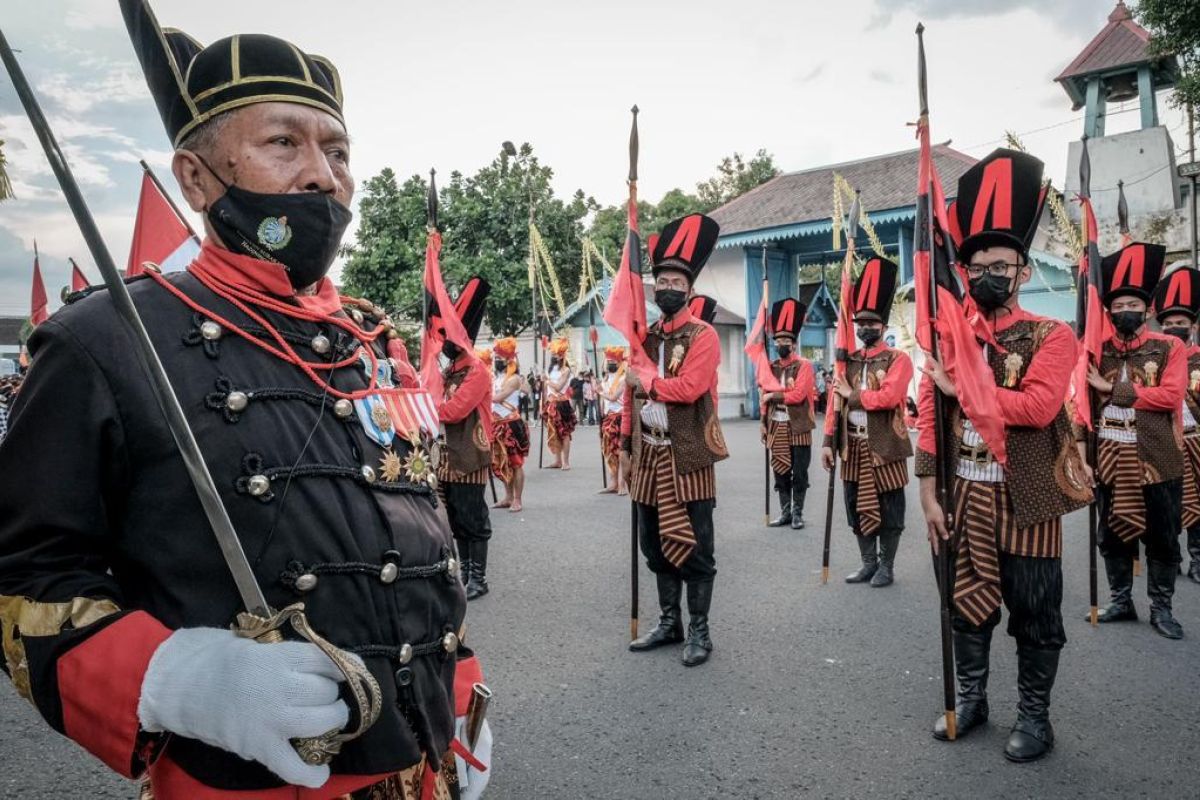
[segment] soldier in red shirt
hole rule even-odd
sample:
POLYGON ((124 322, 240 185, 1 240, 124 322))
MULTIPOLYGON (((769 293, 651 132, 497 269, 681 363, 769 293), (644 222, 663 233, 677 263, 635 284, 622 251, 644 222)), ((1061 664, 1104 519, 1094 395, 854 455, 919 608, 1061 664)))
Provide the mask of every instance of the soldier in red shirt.
POLYGON ((632 367, 626 372, 627 393, 623 407, 622 432, 630 467, 629 492, 637 507, 641 550, 656 578, 661 616, 654 630, 630 643, 630 650, 642 651, 684 641, 680 603, 683 583, 687 583, 687 601, 690 620, 681 662, 688 667, 706 662, 712 649, 708 618, 716 570, 714 545, 715 463, 728 457, 717 414, 717 373, 720 357, 719 339, 712 326, 694 317, 687 303, 695 280, 715 246, 720 226, 713 220, 697 213, 669 223, 652 248, 655 302, 663 314, 639 345, 659 372, 646 386, 632 367))
POLYGON ((1115 332, 1104 344, 1100 366, 1089 370, 1088 383, 1101 397, 1094 407, 1097 436, 1097 471, 1099 510, 1099 543, 1110 587, 1111 603, 1098 614, 1101 623, 1138 619, 1132 600, 1133 565, 1140 540, 1147 551, 1147 591, 1151 601, 1151 626, 1165 638, 1180 639, 1183 627, 1172 616, 1172 601, 1176 572, 1181 559, 1178 540, 1181 523, 1184 467, 1181 412, 1187 388, 1187 347, 1175 337, 1147 329, 1147 308, 1165 260, 1164 246, 1136 242, 1102 260, 1104 300, 1115 332))
POLYGON ((771 329, 778 357, 771 364, 771 379, 763 375, 759 382, 761 389, 768 381, 784 387, 782 391, 764 391, 762 398, 762 417, 763 439, 770 453, 771 467, 781 506, 780 517, 768 523, 770 527, 790 526, 793 530, 804 529, 803 508, 809 483, 808 470, 811 459, 811 442, 815 421, 813 409, 814 374, 811 362, 796 353, 797 341, 807 310, 804 304, 792 298, 776 301, 771 310, 771 329))
POLYGON ((904 488, 908 482, 907 460, 913 452, 905 421, 907 391, 914 372, 910 357, 901 351, 888 347, 882 339, 895 294, 898 271, 896 263, 876 256, 865 264, 853 290, 853 319, 862 348, 849 354, 845 377, 836 377, 833 389, 842 402, 842 414, 826 414, 822 464, 827 471, 833 469, 834 420, 840 420, 841 463, 847 516, 861 552, 862 567, 845 578, 847 584, 868 582, 875 587, 889 586, 894 580, 893 565, 903 527, 906 507, 904 488))

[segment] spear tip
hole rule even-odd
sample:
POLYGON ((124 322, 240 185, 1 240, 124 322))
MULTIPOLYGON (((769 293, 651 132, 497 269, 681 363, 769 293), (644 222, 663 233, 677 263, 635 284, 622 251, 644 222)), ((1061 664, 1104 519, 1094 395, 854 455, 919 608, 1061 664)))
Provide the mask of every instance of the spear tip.
POLYGON ((635 104, 634 104, 631 109, 631 113, 636 117, 636 116, 639 112, 639 107, 635 104))
POLYGON ((915 31, 918 36, 922 36, 925 30, 925 27, 922 22, 918 22, 917 26, 915 31))

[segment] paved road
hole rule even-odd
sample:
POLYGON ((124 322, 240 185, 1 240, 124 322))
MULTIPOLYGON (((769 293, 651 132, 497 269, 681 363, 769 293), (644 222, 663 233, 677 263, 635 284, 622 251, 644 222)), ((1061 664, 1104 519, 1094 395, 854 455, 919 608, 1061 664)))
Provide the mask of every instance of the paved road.
MULTIPOLYGON (((484 658, 489 682, 497 694, 491 719, 499 740, 490 800, 537 798, 667 798, 1200 797, 1200 704, 1200 587, 1180 579, 1175 608, 1189 635, 1181 643, 1160 639, 1145 622, 1092 630, 1086 623, 1086 515, 1076 513, 1066 521, 1066 609, 1069 643, 1063 655, 1052 711, 1059 744, 1051 757, 1035 765, 1010 765, 1000 754, 1015 713, 1015 644, 1000 631, 993 642, 992 725, 955 744, 938 743, 927 734, 941 700, 936 600, 928 551, 919 534, 920 512, 910 487, 908 527, 897 562, 898 582, 888 589, 844 585, 839 578, 856 567, 856 552, 843 523, 834 526, 833 582, 819 584, 824 482, 815 463, 808 531, 765 529, 762 524, 762 459, 754 423, 731 423, 725 428, 733 456, 718 467, 718 576, 713 611, 714 656, 704 668, 684 669, 671 649, 636 655, 628 651, 628 505, 624 500, 600 495, 595 428, 580 428, 572 472, 531 472, 526 509, 522 514, 495 513, 491 595, 470 605, 470 640, 484 658)), ((40 723, 5 683, 0 692, 0 796, 25 798, 130 797, 132 789, 40 723)), ((642 626, 651 624, 655 600, 649 574, 642 569, 642 626)), ((1144 617, 1147 607, 1143 578, 1134 587, 1144 617)))

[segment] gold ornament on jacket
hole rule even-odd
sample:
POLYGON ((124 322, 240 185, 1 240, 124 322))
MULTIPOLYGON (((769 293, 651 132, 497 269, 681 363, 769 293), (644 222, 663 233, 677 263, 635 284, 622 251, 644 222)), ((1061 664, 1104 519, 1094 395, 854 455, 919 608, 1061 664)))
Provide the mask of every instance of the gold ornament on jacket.
POLYGON ((1019 354, 1014 352, 1009 354, 1005 359, 1005 371, 1004 388, 1014 388, 1018 384, 1020 371, 1024 363, 1024 358, 1019 354))
POLYGON ((1158 363, 1154 361, 1147 361, 1143 368, 1145 376, 1145 387, 1153 387, 1157 385, 1157 377, 1159 369, 1158 363))
POLYGON ((681 344, 675 344, 671 353, 671 358, 668 365, 668 370, 674 374, 678 369, 682 363, 683 358, 685 354, 685 347, 681 344))
POLYGON ((1190 371, 1190 377, 1189 390, 1194 393, 1200 392, 1200 369, 1190 371))

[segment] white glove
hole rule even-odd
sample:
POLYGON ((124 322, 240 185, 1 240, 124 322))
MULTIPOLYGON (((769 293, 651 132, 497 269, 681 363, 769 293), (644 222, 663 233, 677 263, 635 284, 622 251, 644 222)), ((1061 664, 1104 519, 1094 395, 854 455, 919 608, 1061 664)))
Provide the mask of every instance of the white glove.
MULTIPOLYGON (((491 754, 493 739, 489 724, 485 718, 473 752, 474 757, 487 767, 486 771, 478 771, 468 765, 465 760, 456 754, 455 759, 459 784, 459 800, 478 800, 482 795, 490 779, 492 772, 491 754)), ((464 735, 466 716, 457 718, 456 735, 465 747, 464 735)))
POLYGON ((332 661, 313 644, 306 642, 258 643, 222 629, 196 628, 177 630, 156 649, 143 679, 137 713, 143 729, 149 732, 169 732, 197 740, 261 763, 289 784, 317 788, 329 781, 330 767, 305 765, 289 742, 289 738, 314 737, 347 726, 350 708, 338 697, 338 684, 345 678, 332 661))

